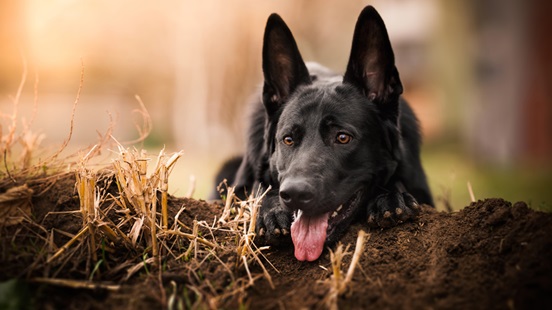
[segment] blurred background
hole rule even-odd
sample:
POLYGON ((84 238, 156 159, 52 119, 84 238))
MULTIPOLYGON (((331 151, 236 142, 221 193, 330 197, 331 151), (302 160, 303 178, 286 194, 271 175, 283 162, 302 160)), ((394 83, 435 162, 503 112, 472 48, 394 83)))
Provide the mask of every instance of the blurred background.
POLYGON ((213 176, 223 161, 243 152, 248 103, 260 85, 262 36, 269 13, 278 12, 291 28, 305 60, 317 61, 342 74, 346 65, 354 26, 358 15, 365 5, 374 5, 386 22, 407 98, 419 116, 424 136, 423 161, 438 208, 461 208, 470 203, 469 182, 476 199, 502 197, 513 202, 524 199, 534 208, 552 210, 552 41, 550 37, 552 2, 535 0, 376 0, 372 1, 304 0, 167 1, 49 0, 1 0, 0 5, 0 112, 2 128, 8 129, 21 76, 26 72, 27 78, 17 109, 17 117, 22 121, 32 119, 35 88, 37 92, 37 111, 31 130, 45 134, 42 145, 48 148, 61 145, 69 131, 72 108, 81 79, 81 63, 84 67, 84 82, 76 112, 71 146, 73 150, 96 143, 97 132, 104 132, 113 118, 115 125, 114 136, 121 141, 134 139, 138 135, 134 124, 137 118, 132 111, 140 107, 134 95, 139 95, 152 117, 153 131, 143 145, 153 156, 165 145, 168 152, 183 150, 184 155, 171 176, 170 193, 183 196, 191 186, 190 175, 196 178, 194 198, 206 198, 214 187, 213 176))

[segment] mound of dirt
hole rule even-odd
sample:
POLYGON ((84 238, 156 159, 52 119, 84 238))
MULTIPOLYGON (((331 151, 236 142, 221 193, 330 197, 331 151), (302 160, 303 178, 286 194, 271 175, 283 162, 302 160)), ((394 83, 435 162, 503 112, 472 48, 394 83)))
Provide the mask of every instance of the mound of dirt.
MULTIPOLYGON (((433 208, 424 208, 418 219, 389 229, 373 230, 362 224, 353 225, 341 241, 345 245, 351 245, 349 252, 353 252, 358 232, 362 229, 368 233, 359 263, 346 293, 337 299, 339 308, 348 309, 382 308, 493 309, 552 309, 552 214, 534 211, 521 201, 513 204, 501 199, 488 199, 476 202, 455 213, 436 212, 433 208)), ((72 175, 68 175, 47 186, 30 185, 34 190, 30 217, 19 225, 0 228, 0 291, 12 291, 11 303, 15 301, 38 308, 62 308, 145 309, 170 307, 176 295, 185 307, 200 305, 211 307, 237 308, 244 305, 252 309, 272 309, 325 308, 328 286, 324 282, 331 277, 331 263, 328 249, 317 262, 299 262, 294 257, 292 247, 272 248, 263 252, 277 271, 267 266, 275 288, 263 277, 260 265, 249 265, 255 283, 234 294, 227 291, 236 288, 235 283, 249 281, 247 270, 229 272, 239 259, 231 239, 236 237, 221 230, 212 235, 224 249, 219 251, 216 260, 211 256, 187 260, 165 258, 160 272, 148 272, 147 268, 129 278, 120 270, 129 268, 128 262, 141 263, 145 252, 120 247, 102 253, 105 269, 90 282, 121 284, 116 292, 103 286, 77 287, 39 283, 34 280, 41 277, 86 280, 92 267, 81 261, 65 261, 55 265, 44 264, 49 242, 61 246, 79 231, 80 219, 78 213, 65 212, 80 209, 72 175), (222 296, 214 303, 202 298, 208 295, 222 296), (64 234, 45 234, 53 230, 68 232, 64 234), (45 242, 46 236, 54 236, 52 240, 45 242), (10 286, 13 278, 21 280, 10 286)), ((183 225, 192 227, 195 219, 210 223, 221 214, 222 205, 201 201, 170 197, 169 206, 171 217, 180 211, 179 219, 183 225)), ((351 261, 351 254, 342 259, 345 272, 351 261)), ((7 301, 0 298, 0 306, 7 301)), ((189 244, 182 244, 185 250, 189 244)))
MULTIPOLYGON (((370 233, 371 238, 367 241, 349 292, 339 300, 339 307, 345 309, 391 308, 404 309, 543 309, 552 307, 552 215, 531 210, 522 201, 513 205, 501 199, 489 199, 473 203, 457 213, 438 212, 426 207, 418 220, 385 230, 369 230, 361 224, 354 225, 342 240, 342 244, 350 244, 354 246, 358 229, 363 229, 370 233)), ((310 308, 319 306, 328 291, 319 283, 331 275, 319 266, 330 268, 328 252, 318 262, 308 263, 295 261, 291 249, 270 252, 269 259, 280 272, 273 276, 277 290, 272 290, 266 285, 255 286, 250 295, 251 308, 265 307, 272 308, 310 308)), ((344 260, 347 267, 351 256, 344 260)))

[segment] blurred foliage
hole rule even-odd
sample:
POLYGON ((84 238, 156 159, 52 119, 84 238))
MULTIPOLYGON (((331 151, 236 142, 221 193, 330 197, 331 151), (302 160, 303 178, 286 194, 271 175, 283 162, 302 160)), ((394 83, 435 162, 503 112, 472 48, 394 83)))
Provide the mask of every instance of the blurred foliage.
POLYGON ((552 212, 552 192, 550 186, 552 182, 552 168, 536 167, 529 165, 519 165, 508 167, 498 167, 492 164, 476 163, 466 151, 462 149, 461 144, 451 143, 439 143, 426 146, 422 152, 422 159, 433 195, 439 210, 445 210, 445 201, 447 201, 454 210, 458 210, 470 204, 471 199, 468 188, 468 182, 470 183, 476 200, 499 197, 511 202, 526 201, 532 208, 543 211, 552 212))

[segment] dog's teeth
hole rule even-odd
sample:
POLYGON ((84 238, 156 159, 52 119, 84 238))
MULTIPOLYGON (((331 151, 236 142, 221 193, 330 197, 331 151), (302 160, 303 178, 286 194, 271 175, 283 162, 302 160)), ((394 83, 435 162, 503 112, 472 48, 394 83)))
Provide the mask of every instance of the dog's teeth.
POLYGON ((341 205, 335 210, 338 212, 342 209, 343 205, 341 205))
POLYGON ((333 218, 337 216, 338 214, 338 212, 336 211, 334 211, 331 217, 333 218))
POLYGON ((300 209, 295 212, 294 213, 294 220, 298 220, 301 216, 302 215, 302 211, 300 209))

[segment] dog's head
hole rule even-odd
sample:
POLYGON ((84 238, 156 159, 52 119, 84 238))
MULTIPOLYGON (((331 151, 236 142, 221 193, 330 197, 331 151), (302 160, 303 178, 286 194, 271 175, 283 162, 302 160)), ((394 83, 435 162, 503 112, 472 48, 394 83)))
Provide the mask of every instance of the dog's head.
POLYGON ((321 73, 309 71, 300 54, 291 32, 282 19, 276 14, 269 16, 265 32, 263 51, 263 68, 264 76, 263 101, 268 117, 266 136, 271 175, 274 183, 279 185, 280 202, 294 212, 294 221, 291 229, 297 260, 316 260, 321 253, 325 244, 334 242, 357 214, 370 190, 386 181, 398 165, 398 101, 402 87, 394 62, 394 56, 383 20, 372 6, 368 6, 361 12, 355 28, 350 58, 344 77, 336 79, 318 78, 321 73))

